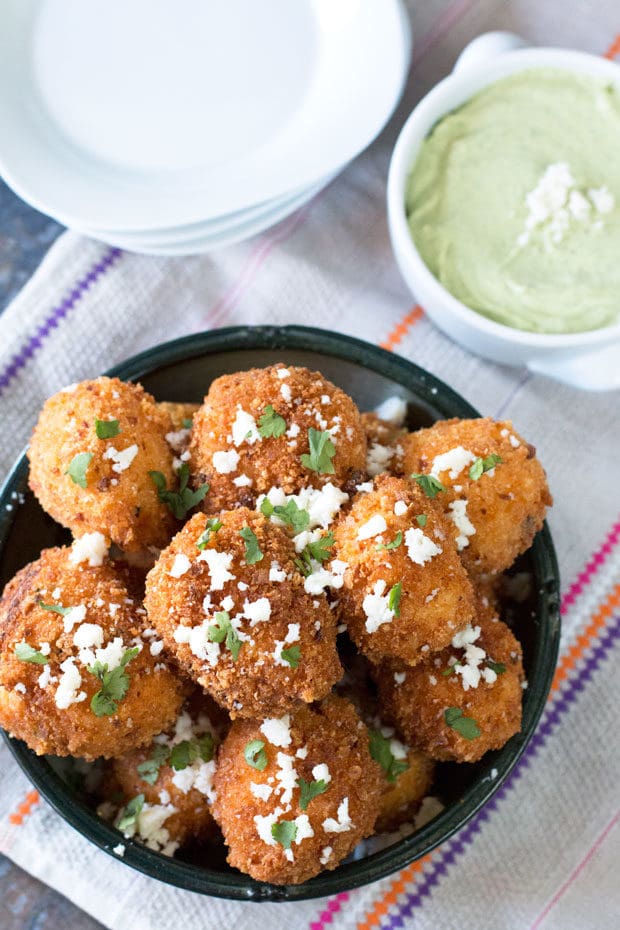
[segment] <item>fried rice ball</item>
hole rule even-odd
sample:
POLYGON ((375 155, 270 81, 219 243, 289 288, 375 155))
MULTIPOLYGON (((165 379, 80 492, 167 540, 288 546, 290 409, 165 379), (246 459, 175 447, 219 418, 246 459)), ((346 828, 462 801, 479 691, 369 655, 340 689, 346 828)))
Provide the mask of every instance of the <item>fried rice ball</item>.
POLYGON ((544 470, 535 456, 535 449, 515 432, 510 421, 495 421, 489 418, 466 420, 455 419, 437 422, 432 427, 411 433, 403 440, 405 474, 429 474, 438 479, 446 490, 437 494, 436 500, 450 519, 462 559, 467 568, 474 573, 503 571, 513 563, 517 556, 529 548, 535 535, 542 527, 547 507, 552 504, 544 470))
POLYGON ((177 525, 168 507, 160 501, 157 487, 148 472, 160 472, 169 488, 174 485, 173 456, 164 436, 173 429, 170 419, 140 385, 125 383, 116 378, 101 377, 91 381, 85 381, 59 392, 46 401, 33 434, 28 453, 30 464, 30 486, 45 510, 76 536, 95 531, 101 532, 122 549, 133 551, 152 546, 166 546, 177 525), (98 438, 97 422, 99 431, 110 438, 98 438))
POLYGON ((333 551, 337 562, 345 565, 343 586, 339 592, 338 611, 357 647, 375 663, 386 657, 397 658, 413 666, 428 654, 448 646, 455 633, 474 618, 474 599, 472 585, 460 561, 450 529, 442 513, 417 485, 404 479, 382 475, 375 479, 373 491, 356 496, 349 512, 340 519, 334 530, 335 545, 333 551))
POLYGON ((109 561, 98 565, 72 561, 73 548, 45 549, 38 560, 24 567, 6 587, 0 601, 0 725, 14 736, 25 741, 37 754, 71 755, 91 760, 101 756, 108 758, 122 755, 135 747, 146 744, 176 718, 184 696, 184 687, 162 661, 160 641, 141 638, 145 628, 144 612, 131 595, 131 581, 123 571, 109 561))
POLYGON ((169 854, 190 840, 200 840, 214 835, 217 829, 210 810, 215 797, 213 783, 216 767, 216 751, 222 727, 218 722, 221 712, 213 711, 207 698, 203 695, 201 700, 186 703, 171 729, 153 738, 149 746, 135 750, 113 761, 111 786, 122 795, 121 805, 112 807, 115 825, 122 825, 127 813, 127 805, 142 803, 138 816, 122 831, 127 838, 135 837, 158 851, 165 849, 169 854))
POLYGON ((349 702, 342 698, 332 696, 316 706, 300 708, 282 718, 235 721, 221 748, 214 783, 218 795, 212 809, 229 848, 228 863, 258 880, 282 884, 298 884, 326 869, 334 869, 362 839, 371 834, 377 815, 382 784, 380 769, 369 754, 367 729, 349 702))
POLYGON ((441 761, 476 762, 490 749, 500 749, 521 727, 523 667, 521 647, 511 631, 494 613, 493 604, 484 597, 479 603, 475 625, 468 625, 455 636, 452 645, 412 668, 392 663, 381 666, 376 672, 381 712, 395 723, 408 741, 434 759, 441 761))
POLYGON ((253 507, 257 496, 279 486, 286 494, 298 493, 304 486, 320 487, 329 481, 340 486, 363 479, 366 460, 366 440, 359 412, 352 399, 317 372, 279 365, 222 376, 213 382, 202 406, 194 418, 191 445, 191 468, 196 484, 210 483, 210 492, 205 500, 205 509, 212 513, 242 505, 253 507))
POLYGON ((323 699, 342 673, 336 649, 335 619, 324 595, 309 595, 304 588, 304 578, 294 563, 296 556, 294 545, 284 531, 256 512, 241 508, 210 518, 201 513, 195 515, 174 538, 147 577, 145 604, 149 619, 181 667, 233 716, 254 717, 287 711, 300 703, 323 699))

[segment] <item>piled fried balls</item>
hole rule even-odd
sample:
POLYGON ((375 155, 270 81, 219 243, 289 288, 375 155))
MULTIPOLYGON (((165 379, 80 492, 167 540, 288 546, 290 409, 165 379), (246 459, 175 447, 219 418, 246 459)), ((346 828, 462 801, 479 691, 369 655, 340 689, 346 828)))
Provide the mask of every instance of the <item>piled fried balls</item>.
POLYGON ((126 838, 168 855, 191 844, 205 863, 221 830, 231 865, 262 881, 297 884, 336 866, 372 833, 407 829, 431 790, 437 762, 474 762, 520 730, 523 674, 521 647, 504 621, 494 592, 498 578, 531 543, 552 500, 534 449, 506 422, 454 419, 408 433, 404 401, 390 397, 373 413, 360 414, 353 400, 318 372, 281 364, 219 377, 201 404, 156 402, 141 386, 103 377, 72 386, 46 401, 29 446, 31 488, 46 511, 74 534, 72 546, 45 550, 7 585, 0 601, 0 725, 40 753, 109 760, 98 809, 126 838))

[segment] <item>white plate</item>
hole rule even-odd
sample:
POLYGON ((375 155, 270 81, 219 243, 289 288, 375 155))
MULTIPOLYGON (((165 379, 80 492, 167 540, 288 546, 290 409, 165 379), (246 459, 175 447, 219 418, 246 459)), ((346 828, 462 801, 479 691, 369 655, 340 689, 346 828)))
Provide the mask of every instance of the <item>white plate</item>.
POLYGON ((345 163, 370 143, 386 122, 400 96, 408 68, 410 44, 406 19, 397 0, 124 0, 2 0, 0 20, 0 172, 22 198, 66 224, 101 229, 140 230, 198 222, 250 206, 315 181, 345 163))
POLYGON ((303 193, 289 199, 287 203, 274 208, 267 209, 251 220, 231 224, 227 229, 214 233, 208 230, 190 237, 171 234, 169 239, 162 238, 158 241, 143 238, 136 234, 123 236, 114 234, 110 235, 84 228, 78 230, 86 235, 102 240, 111 245, 133 252, 150 255, 173 256, 201 254, 212 251, 243 241, 259 234, 278 223, 302 207, 321 191, 330 182, 330 178, 324 178, 320 183, 305 188, 303 193))

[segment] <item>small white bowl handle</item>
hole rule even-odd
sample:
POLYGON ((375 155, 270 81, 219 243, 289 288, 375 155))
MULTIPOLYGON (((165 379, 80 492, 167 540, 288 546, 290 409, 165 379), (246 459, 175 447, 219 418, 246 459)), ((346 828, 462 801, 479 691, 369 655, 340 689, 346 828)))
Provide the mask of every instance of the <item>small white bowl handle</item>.
POLYGON ((534 360, 528 363, 528 368, 533 372, 546 375, 556 380, 584 390, 597 391, 607 391, 620 389, 620 342, 570 359, 557 359, 550 357, 534 360))
POLYGON ((482 34, 470 42, 460 54, 453 69, 454 73, 479 66, 503 53, 521 48, 530 47, 530 43, 526 42, 523 38, 513 33, 505 31, 493 31, 482 34))

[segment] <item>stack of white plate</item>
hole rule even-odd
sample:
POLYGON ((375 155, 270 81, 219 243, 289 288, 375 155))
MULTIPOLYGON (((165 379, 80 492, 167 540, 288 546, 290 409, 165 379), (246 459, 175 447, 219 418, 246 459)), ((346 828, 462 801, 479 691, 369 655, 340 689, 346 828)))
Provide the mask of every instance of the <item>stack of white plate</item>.
POLYGON ((375 138, 388 119, 402 92, 410 58, 410 28, 398 0, 47 0, 3 0, 0 9, 0 174, 26 202, 72 228, 125 249, 152 254, 189 254, 209 251, 255 235, 299 209, 375 138))

